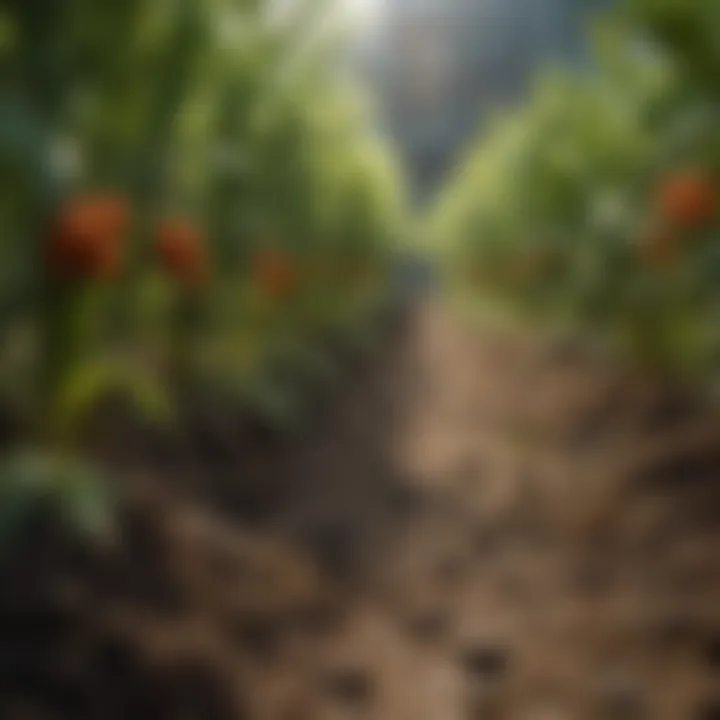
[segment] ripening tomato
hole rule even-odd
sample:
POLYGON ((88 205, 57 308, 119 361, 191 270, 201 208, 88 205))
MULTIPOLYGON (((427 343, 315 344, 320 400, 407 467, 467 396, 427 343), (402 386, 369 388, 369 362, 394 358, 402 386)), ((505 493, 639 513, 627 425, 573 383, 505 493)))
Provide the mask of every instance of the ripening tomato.
POLYGON ((717 216, 718 202, 717 188, 710 178, 701 171, 690 170, 676 173, 665 179, 658 189, 657 200, 658 207, 663 217, 678 227, 693 230, 701 229, 711 224, 717 216))
POLYGON ((117 274, 123 264, 123 247, 122 242, 129 216, 128 206, 124 199, 113 196, 81 196, 71 199, 63 205, 52 224, 46 258, 49 269, 55 276, 69 280, 108 279, 117 274))
POLYGON ((172 279, 182 286, 188 289, 195 289, 206 284, 209 278, 209 261, 205 243, 199 232, 190 224, 184 220, 177 218, 170 218, 163 221, 158 228, 156 240, 156 249, 163 271, 172 279))
POLYGON ((124 247, 118 242, 113 243, 106 243, 100 248, 98 248, 94 262, 94 277, 101 280, 109 280, 117 277, 123 265, 124 253, 124 247))

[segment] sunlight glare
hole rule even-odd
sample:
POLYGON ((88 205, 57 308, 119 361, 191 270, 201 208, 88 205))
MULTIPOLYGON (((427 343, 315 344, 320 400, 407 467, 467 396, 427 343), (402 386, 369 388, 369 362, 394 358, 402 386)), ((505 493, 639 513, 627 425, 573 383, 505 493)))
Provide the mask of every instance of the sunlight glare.
POLYGON ((338 0, 338 4, 342 10, 352 22, 364 26, 373 25, 378 22, 381 14, 381 7, 384 0, 338 0))

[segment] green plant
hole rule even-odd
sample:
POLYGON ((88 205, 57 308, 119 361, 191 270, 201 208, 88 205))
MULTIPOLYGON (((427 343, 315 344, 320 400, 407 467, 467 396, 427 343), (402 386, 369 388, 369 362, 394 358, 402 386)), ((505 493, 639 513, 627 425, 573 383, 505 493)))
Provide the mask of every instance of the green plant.
POLYGON ((463 170, 451 183, 434 216, 434 234, 463 297, 539 326, 568 328, 614 347, 649 372, 701 384, 712 374, 717 336, 719 234, 720 140, 716 122, 717 90, 709 69, 717 67, 720 56, 710 37, 718 9, 700 0, 633 0, 599 21, 594 28, 596 63, 591 75, 554 71, 540 77, 527 107, 503 119, 478 143, 463 170))

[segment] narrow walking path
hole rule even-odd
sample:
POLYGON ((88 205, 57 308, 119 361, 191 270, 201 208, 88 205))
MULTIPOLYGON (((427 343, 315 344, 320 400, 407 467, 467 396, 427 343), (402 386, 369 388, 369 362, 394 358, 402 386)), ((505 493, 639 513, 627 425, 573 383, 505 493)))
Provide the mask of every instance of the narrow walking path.
MULTIPOLYGON (((303 669, 296 688, 304 703, 292 700, 288 717, 392 720, 650 718, 654 720, 720 717, 720 653, 720 545, 719 422, 673 400, 657 398, 640 385, 573 355, 572 349, 539 347, 526 339, 471 332, 435 303, 419 309, 386 389, 397 404, 392 463, 418 496, 407 525, 373 555, 363 582, 353 592, 342 621, 308 642, 303 659, 290 666, 289 677, 303 669)), ((342 495, 343 473, 330 478, 342 495)))

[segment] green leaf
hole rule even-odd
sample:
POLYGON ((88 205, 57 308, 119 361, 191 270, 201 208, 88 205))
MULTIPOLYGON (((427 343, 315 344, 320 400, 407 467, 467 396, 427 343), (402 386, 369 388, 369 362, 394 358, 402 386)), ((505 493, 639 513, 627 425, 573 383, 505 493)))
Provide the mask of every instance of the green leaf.
POLYGON ((112 529, 113 519, 113 498, 108 478, 75 458, 53 455, 31 448, 21 448, 0 460, 0 549, 10 543, 21 528, 37 511, 50 508, 56 510, 61 518, 68 522, 70 528, 91 537, 98 538, 112 529))
POLYGON ((85 421, 102 400, 111 395, 117 394, 131 401, 138 411, 151 421, 161 423, 168 422, 173 415, 171 402, 162 385, 156 378, 142 374, 139 370, 120 362, 104 361, 95 361, 78 365, 66 380, 60 391, 55 412, 55 418, 59 428, 72 436, 81 429, 85 421))

